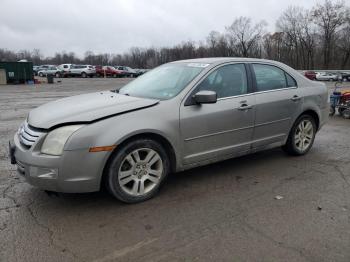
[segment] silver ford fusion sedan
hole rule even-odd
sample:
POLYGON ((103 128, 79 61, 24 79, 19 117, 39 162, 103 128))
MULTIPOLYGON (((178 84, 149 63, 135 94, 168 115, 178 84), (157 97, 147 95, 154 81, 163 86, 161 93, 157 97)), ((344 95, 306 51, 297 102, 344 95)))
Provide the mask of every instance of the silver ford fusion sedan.
POLYGON ((169 173, 188 169, 274 147, 281 147, 290 155, 304 155, 310 150, 317 132, 326 121, 328 114, 328 93, 325 84, 311 81, 284 64, 267 60, 235 58, 209 58, 178 61, 162 65, 131 82, 119 90, 99 92, 64 98, 41 106, 31 111, 26 121, 21 125, 10 144, 11 163, 17 165, 18 172, 31 184, 45 190, 72 193, 98 191, 104 184, 115 197, 125 202, 132 203, 143 201, 154 196, 169 173))

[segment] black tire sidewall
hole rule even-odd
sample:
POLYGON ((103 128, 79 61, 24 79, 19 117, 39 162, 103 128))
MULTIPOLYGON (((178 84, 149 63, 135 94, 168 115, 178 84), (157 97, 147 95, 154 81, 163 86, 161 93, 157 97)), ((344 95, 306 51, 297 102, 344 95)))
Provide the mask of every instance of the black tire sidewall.
POLYGON ((346 119, 350 119, 350 109, 345 109, 344 111, 343 109, 342 116, 342 117, 346 119))
POLYGON ((343 112, 347 109, 343 108, 338 108, 338 112, 340 116, 343 116, 343 112))
POLYGON ((111 194, 121 201, 128 203, 135 203, 144 201, 151 198, 158 192, 160 187, 169 173, 170 167, 169 157, 168 157, 166 152, 160 143, 150 139, 139 139, 130 142, 124 146, 112 155, 109 162, 107 170, 107 174, 106 185, 111 194), (119 183, 118 176, 118 171, 122 162, 127 155, 133 151, 142 148, 149 148, 156 151, 160 156, 162 160, 163 164, 163 174, 160 182, 157 186, 144 196, 132 196, 125 192, 121 187, 119 183))

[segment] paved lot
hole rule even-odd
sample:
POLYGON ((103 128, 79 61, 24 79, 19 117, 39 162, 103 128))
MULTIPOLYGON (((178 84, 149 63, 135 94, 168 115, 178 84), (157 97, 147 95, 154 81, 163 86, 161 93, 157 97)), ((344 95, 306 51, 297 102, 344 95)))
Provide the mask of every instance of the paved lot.
POLYGON ((287 156, 278 149, 239 158, 177 174, 171 175, 158 196, 150 201, 135 205, 125 205, 115 200, 106 193, 49 195, 27 184, 17 176, 13 166, 8 163, 7 143, 30 109, 49 101, 70 95, 122 87, 129 79, 63 79, 61 83, 51 85, 25 86, 0 86, 0 261, 208 261, 350 261, 350 121, 334 116, 317 136, 314 147, 307 156, 295 158, 287 156), (274 198, 278 195, 283 196, 279 201, 274 198))

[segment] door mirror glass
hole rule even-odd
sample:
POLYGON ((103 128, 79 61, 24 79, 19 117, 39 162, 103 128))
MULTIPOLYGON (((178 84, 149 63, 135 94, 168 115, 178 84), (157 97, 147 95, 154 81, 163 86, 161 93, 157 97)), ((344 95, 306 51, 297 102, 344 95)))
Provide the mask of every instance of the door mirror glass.
POLYGON ((213 91, 211 91, 203 90, 198 92, 193 96, 193 100, 198 104, 205 104, 216 103, 217 101, 217 93, 213 91))

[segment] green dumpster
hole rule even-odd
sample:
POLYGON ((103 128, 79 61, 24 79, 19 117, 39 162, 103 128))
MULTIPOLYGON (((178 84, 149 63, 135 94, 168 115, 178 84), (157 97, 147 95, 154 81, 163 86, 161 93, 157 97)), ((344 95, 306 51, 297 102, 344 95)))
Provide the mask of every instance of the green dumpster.
POLYGON ((31 62, 0 62, 0 69, 1 69, 5 70, 7 83, 11 83, 16 84, 25 83, 28 81, 32 81, 34 80, 33 71, 33 63, 31 62))

